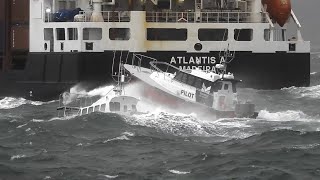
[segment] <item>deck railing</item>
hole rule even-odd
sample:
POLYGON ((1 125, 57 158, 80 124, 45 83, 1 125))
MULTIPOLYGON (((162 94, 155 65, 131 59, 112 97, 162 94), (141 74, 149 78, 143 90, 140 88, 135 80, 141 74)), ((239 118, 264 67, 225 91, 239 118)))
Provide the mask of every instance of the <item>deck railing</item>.
MULTIPOLYGON (((131 18, 131 14, 130 11, 101 11, 104 22, 130 22, 131 18)), ((91 17, 93 12, 91 11, 81 11, 79 15, 79 20, 75 20, 75 21, 86 22, 90 22, 91 17)))
POLYGON ((170 11, 166 12, 147 12, 146 15, 146 20, 147 22, 168 23, 178 23, 176 22, 183 23, 257 23, 261 22, 265 23, 267 22, 266 15, 265 13, 261 13, 241 12, 173 12, 170 11))

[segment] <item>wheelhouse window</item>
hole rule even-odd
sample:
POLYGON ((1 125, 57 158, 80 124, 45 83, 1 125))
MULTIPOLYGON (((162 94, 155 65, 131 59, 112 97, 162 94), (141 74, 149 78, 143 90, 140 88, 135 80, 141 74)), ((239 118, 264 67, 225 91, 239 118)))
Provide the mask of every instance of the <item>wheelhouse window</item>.
POLYGON ((228 29, 199 29, 198 32, 198 39, 201 41, 226 41, 228 38, 228 29))
POLYGON ((56 31, 57 36, 57 40, 65 40, 65 29, 63 28, 57 28, 56 31))
POLYGON ((270 36, 271 32, 270 34, 270 29, 265 29, 264 32, 264 37, 265 41, 270 41, 270 36))
POLYGON ((93 107, 90 107, 89 109, 89 113, 92 113, 93 111, 93 107))
POLYGON ((101 113, 102 112, 105 112, 106 104, 102 104, 100 108, 101 113))
POLYGON ((83 40, 101 40, 102 38, 102 28, 84 28, 83 31, 83 40))
POLYGON ((167 28, 147 28, 147 40, 152 41, 186 41, 187 39, 187 29, 183 29, 167 28))
POLYGON ((120 111, 120 103, 118 102, 111 102, 110 101, 109 106, 111 112, 120 111))
POLYGON ((99 105, 95 106, 94 110, 95 112, 99 111, 99 105))
POLYGON ((130 29, 128 28, 110 28, 109 31, 109 36, 110 40, 129 40, 130 38, 130 29))
POLYGON ((234 39, 237 41, 252 41, 253 37, 253 30, 251 29, 235 29, 234 32, 234 39))
POLYGON ((223 83, 219 81, 220 82, 217 82, 213 83, 213 85, 211 89, 213 92, 219 92, 217 91, 222 89, 222 87, 223 83))
POLYGON ((68 28, 68 40, 78 40, 78 33, 77 28, 68 28))

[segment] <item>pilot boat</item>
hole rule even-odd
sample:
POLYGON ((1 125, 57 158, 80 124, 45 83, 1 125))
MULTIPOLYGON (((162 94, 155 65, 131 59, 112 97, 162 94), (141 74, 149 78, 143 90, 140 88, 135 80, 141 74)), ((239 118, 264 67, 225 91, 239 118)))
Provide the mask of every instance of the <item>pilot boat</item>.
MULTIPOLYGON (((226 72, 227 64, 227 57, 222 55, 220 64, 217 64, 214 71, 210 70, 206 71, 198 68, 187 70, 180 69, 168 63, 156 60, 140 54, 134 54, 133 57, 132 64, 124 64, 124 68, 130 72, 133 76, 142 81, 144 85, 144 89, 143 91, 144 97, 152 101, 158 102, 161 104, 165 104, 172 108, 182 112, 194 112, 209 113, 210 117, 214 116, 217 118, 256 118, 258 114, 255 110, 255 105, 248 101, 243 103, 238 100, 238 97, 236 85, 241 81, 234 78, 234 74, 226 72), (145 68, 140 66, 142 59, 149 59, 150 68, 145 68)), ((226 52, 227 55, 231 53, 226 52)))

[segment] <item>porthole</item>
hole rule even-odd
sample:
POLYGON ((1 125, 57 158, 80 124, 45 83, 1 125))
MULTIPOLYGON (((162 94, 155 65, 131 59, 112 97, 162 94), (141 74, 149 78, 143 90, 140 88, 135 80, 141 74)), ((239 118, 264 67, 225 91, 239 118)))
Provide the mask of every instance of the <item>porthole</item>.
POLYGON ((197 43, 194 45, 194 49, 197 51, 201 51, 202 49, 202 44, 201 43, 197 43))
POLYGON ((47 43, 44 43, 44 50, 47 50, 48 48, 48 47, 47 43))

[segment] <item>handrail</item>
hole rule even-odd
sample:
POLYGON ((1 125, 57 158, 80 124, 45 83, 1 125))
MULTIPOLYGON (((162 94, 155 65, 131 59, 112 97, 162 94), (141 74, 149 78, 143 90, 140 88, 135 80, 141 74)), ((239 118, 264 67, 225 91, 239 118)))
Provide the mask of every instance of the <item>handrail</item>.
MULTIPOLYGON (((129 11, 100 11, 104 20, 104 22, 130 22, 131 18, 131 12, 129 11)), ((80 11, 79 15, 82 16, 83 16, 83 18, 75 19, 75 21, 80 22, 90 22, 90 18, 93 12, 94 11, 80 11)))
POLYGON ((267 13, 263 12, 262 13, 244 12, 230 12, 226 11, 218 12, 174 12, 170 11, 162 12, 154 12, 148 11, 150 12, 146 12, 146 21, 148 22, 175 23, 179 22, 180 23, 260 23, 253 19, 252 17, 257 16, 261 16, 261 23, 267 23, 267 13))

